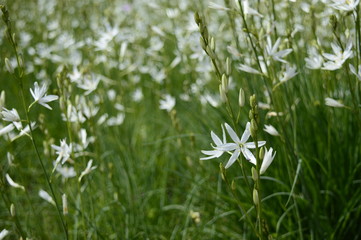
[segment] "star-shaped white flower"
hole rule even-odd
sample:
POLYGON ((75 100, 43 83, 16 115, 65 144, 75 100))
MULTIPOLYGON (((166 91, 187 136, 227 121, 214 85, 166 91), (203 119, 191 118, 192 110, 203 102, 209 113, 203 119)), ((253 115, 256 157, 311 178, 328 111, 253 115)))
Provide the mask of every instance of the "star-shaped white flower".
MULTIPOLYGON (((254 142, 247 142, 251 134, 250 129, 250 122, 248 122, 246 126, 246 128, 240 140, 239 138, 233 129, 226 123, 225 124, 226 129, 229 135, 234 142, 232 143, 227 143, 221 146, 215 148, 215 149, 223 151, 234 151, 231 156, 225 167, 226 168, 228 168, 236 161, 242 151, 242 153, 245 158, 253 164, 256 165, 256 159, 252 152, 248 149, 252 149, 256 148, 256 146, 254 142)), ((266 141, 258 141, 258 147, 265 145, 266 141)))
POLYGON ((57 100, 59 97, 55 95, 46 95, 48 88, 46 84, 43 84, 41 88, 39 86, 37 82, 35 82, 34 85, 34 89, 35 90, 31 89, 30 90, 32 97, 33 95, 34 101, 29 107, 29 108, 36 102, 45 107, 51 110, 53 109, 46 103, 51 102, 57 100))
POLYGON ((82 172, 79 178, 78 179, 79 183, 83 177, 88 174, 92 171, 96 169, 98 167, 96 166, 92 166, 92 164, 93 160, 89 160, 87 164, 87 166, 85 170, 83 171, 82 172))

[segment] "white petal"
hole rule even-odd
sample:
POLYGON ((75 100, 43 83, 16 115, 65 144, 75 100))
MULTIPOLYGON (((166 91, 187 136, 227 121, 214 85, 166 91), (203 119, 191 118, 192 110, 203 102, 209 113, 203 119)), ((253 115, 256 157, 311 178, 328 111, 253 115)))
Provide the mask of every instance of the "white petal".
POLYGON ((226 170, 228 168, 236 161, 240 154, 240 150, 238 149, 236 150, 235 150, 227 163, 225 167, 226 170))
POLYGON ((228 143, 215 147, 215 149, 222 151, 232 151, 238 148, 239 148, 238 144, 234 143, 228 143))
POLYGON ((239 143, 240 141, 237 135, 233 129, 226 123, 225 122, 225 126, 227 131, 229 135, 235 143, 239 143))
POLYGON ((271 147, 268 152, 267 150, 264 156, 260 170, 260 174, 263 174, 268 168, 272 162, 276 154, 276 151, 273 156, 272 154, 273 150, 271 147))
POLYGON ((256 165, 256 159, 250 150, 244 147, 241 149, 243 154, 246 159, 247 160, 251 162, 252 164, 256 165))
POLYGON ((213 141, 216 145, 217 146, 222 145, 223 144, 220 138, 212 131, 211 132, 211 136, 213 141))
POLYGON ((247 122, 245 131, 244 132, 242 135, 241 140, 240 142, 243 143, 245 143, 249 138, 251 134, 250 129, 250 122, 247 122))

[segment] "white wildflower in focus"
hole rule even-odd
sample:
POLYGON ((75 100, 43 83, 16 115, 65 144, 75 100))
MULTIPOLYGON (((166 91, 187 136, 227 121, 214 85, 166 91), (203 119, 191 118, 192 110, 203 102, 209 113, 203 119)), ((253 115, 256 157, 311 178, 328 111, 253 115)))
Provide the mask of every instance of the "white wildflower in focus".
POLYGON ((355 10, 360 1, 361 0, 333 0, 333 2, 330 6, 338 10, 345 11, 347 11, 346 12, 355 10))
POLYGON ((332 107, 336 107, 340 108, 345 107, 345 105, 339 102, 339 101, 332 98, 325 98, 325 105, 332 107))
POLYGON ((281 43, 281 38, 278 38, 275 43, 276 44, 272 45, 272 41, 270 37, 270 36, 267 37, 266 54, 271 57, 276 61, 287 63, 283 58, 290 54, 293 50, 291 49, 286 49, 279 51, 278 50, 279 47, 281 43))
POLYGON ((85 170, 83 171, 82 172, 79 178, 78 179, 79 183, 83 177, 88 174, 92 171, 96 169, 98 167, 96 166, 92 166, 92 164, 93 160, 89 160, 87 164, 87 166, 85 170))
POLYGON ((4 238, 11 232, 5 229, 3 229, 0 233, 0 240, 4 239, 4 238))
POLYGON ((85 90, 85 95, 88 95, 95 90, 96 90, 100 81, 101 80, 99 76, 97 76, 94 74, 92 74, 91 77, 87 76, 86 75, 80 83, 79 81, 77 86, 82 89, 85 90))
POLYGON ((349 66, 351 73, 355 75, 357 78, 357 79, 361 81, 361 65, 358 66, 358 70, 357 73, 355 67, 351 64, 349 64, 349 66))
POLYGON ((229 11, 230 9, 219 4, 212 2, 210 2, 208 6, 208 7, 212 9, 225 11, 229 11))
POLYGON ((255 74, 262 74, 261 72, 249 66, 244 64, 240 64, 238 68, 239 70, 250 73, 255 74))
POLYGON ((305 58, 306 66, 307 68, 312 69, 319 69, 321 68, 323 63, 323 59, 321 55, 319 54, 315 48, 310 48, 308 51, 308 56, 309 57, 305 58))
POLYGON ((53 205, 55 206, 56 205, 53 199, 45 190, 41 189, 38 194, 41 198, 53 205))
POLYGON ((264 125, 264 131, 270 134, 271 135, 275 136, 279 136, 279 132, 271 125, 264 125))
POLYGON ((333 49, 334 54, 324 53, 323 56, 330 61, 328 61, 324 63, 322 69, 327 70, 333 71, 334 70, 340 69, 345 61, 353 56, 352 47, 352 43, 350 40, 347 45, 345 50, 343 52, 341 47, 333 43, 331 43, 332 51, 333 49))
POLYGON ((267 152, 267 149, 266 149, 262 163, 260 170, 260 174, 263 174, 268 168, 272 162, 275 157, 276 153, 275 151, 273 155, 272 156, 273 150, 271 147, 267 152))
POLYGON ((38 103, 43 106, 51 110, 53 109, 46 103, 51 102, 57 100, 59 97, 55 95, 46 95, 48 88, 47 84, 44 83, 41 88, 39 86, 37 82, 35 82, 34 85, 34 89, 35 90, 31 89, 30 90, 32 97, 33 95, 34 101, 30 106, 29 109, 34 103, 38 103))
POLYGON ((70 156, 72 152, 72 145, 70 142, 69 146, 66 142, 66 139, 62 139, 64 140, 60 140, 60 146, 59 146, 52 144, 51 147, 57 152, 55 152, 58 156, 56 160, 55 159, 56 165, 56 166, 61 162, 62 165, 71 158, 70 157, 70 156))
MULTIPOLYGON (((199 159, 201 160, 207 160, 215 158, 219 158, 224 152, 225 151, 215 149, 213 150, 202 150, 201 152, 206 155, 208 155, 208 157, 205 157, 199 159)), ((222 125, 223 141, 212 131, 211 132, 211 137, 215 145, 214 147, 212 144, 212 148, 221 146, 227 143, 226 141, 226 137, 224 128, 222 125)))
MULTIPOLYGON (((231 143, 227 143, 215 148, 216 150, 227 151, 234 151, 226 165, 225 168, 228 168, 236 161, 242 151, 242 153, 245 158, 253 164, 256 165, 256 159, 252 153, 249 149, 253 149, 257 147, 256 146, 254 142, 247 142, 251 134, 250 129, 250 122, 248 122, 246 126, 246 128, 240 140, 239 138, 233 129, 226 123, 225 124, 226 129, 229 135, 232 139, 235 142, 231 143)), ((265 145, 266 141, 258 141, 258 147, 265 145)))
POLYGON ((170 95, 169 94, 165 94, 161 100, 159 101, 160 107, 160 109, 165 110, 169 112, 173 109, 176 103, 176 99, 170 95))
POLYGON ((297 69, 296 67, 287 65, 286 67, 286 71, 284 71, 281 78, 280 79, 281 82, 285 82, 289 80, 298 74, 297 69))
POLYGON ((18 188, 23 190, 24 191, 25 191, 25 187, 13 181, 11 177, 10 178, 9 174, 6 174, 5 176, 7 181, 9 184, 11 186, 15 188, 18 188))

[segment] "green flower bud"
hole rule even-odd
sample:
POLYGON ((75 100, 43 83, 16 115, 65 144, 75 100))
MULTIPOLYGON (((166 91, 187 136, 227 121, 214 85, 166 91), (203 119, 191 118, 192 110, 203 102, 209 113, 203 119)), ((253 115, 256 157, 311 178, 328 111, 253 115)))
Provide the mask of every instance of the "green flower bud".
POLYGON ((14 217, 16 215, 15 208, 14 204, 12 203, 11 202, 10 208, 10 212, 12 217, 14 217))
POLYGON ((226 72, 227 76, 230 76, 231 72, 231 59, 230 61, 229 57, 227 57, 226 62, 226 72))
POLYGON ((222 86, 222 84, 220 84, 219 87, 220 97, 222 102, 226 102, 227 100, 226 92, 224 90, 222 86))
POLYGON ((250 131, 251 129, 251 134, 253 138, 257 135, 257 133, 258 127, 256 122, 255 119, 252 119, 251 122, 251 127, 250 131))
POLYGON ((259 154, 259 158, 262 159, 264 158, 265 151, 264 147, 261 147, 259 154))
POLYGON ((219 168, 220 168, 221 176, 224 181, 226 180, 226 171, 222 163, 220 163, 219 168))
POLYGON ((258 191, 255 189, 253 189, 253 201, 256 206, 260 205, 259 204, 259 200, 258 191))
POLYGON ((216 48, 214 37, 211 37, 210 43, 211 49, 214 53, 215 50, 216 48))
POLYGON ((253 94, 250 98, 250 105, 252 108, 256 108, 255 107, 257 103, 256 100, 256 96, 254 95, 253 94))
POLYGON ((257 171, 253 166, 251 169, 252 174, 252 178, 255 183, 258 179, 258 175, 257 171))
POLYGON ((231 187, 231 188, 233 191, 236 190, 236 185, 235 180, 232 180, 231 187))
POLYGON ((239 95, 239 106, 242 107, 245 105, 245 96, 244 92, 242 88, 240 88, 239 95))
POLYGON ((222 76, 221 85, 222 83, 222 87, 226 93, 227 91, 228 93, 228 79, 226 75, 224 73, 222 76))

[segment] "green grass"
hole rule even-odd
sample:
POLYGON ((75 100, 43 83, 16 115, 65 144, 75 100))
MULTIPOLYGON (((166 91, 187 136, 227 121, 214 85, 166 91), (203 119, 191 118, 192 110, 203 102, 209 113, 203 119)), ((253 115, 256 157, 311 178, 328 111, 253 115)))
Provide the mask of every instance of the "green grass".
MULTIPOLYGON (((231 2, 216 2, 233 10, 227 12, 208 8, 209 1, 172 3, 157 0, 158 7, 141 0, 130 4, 122 1, 68 1, 5 1, 17 43, 17 51, 23 59, 25 75, 20 81, 17 73, 15 51, 6 36, 6 25, 3 20, 0 26, 1 79, 0 92, 5 91, 6 97, 3 107, 18 110, 23 126, 27 125, 26 112, 21 100, 23 91, 26 108, 34 101, 28 89, 33 88, 35 81, 50 83, 48 93, 59 95, 61 99, 50 103, 51 111, 38 104, 32 106, 28 117, 38 125, 33 131, 33 138, 43 162, 60 209, 40 198, 38 192, 43 189, 53 197, 30 137, 24 136, 11 142, 8 134, 0 136, 0 192, 0 230, 7 229, 11 233, 4 239, 67 239, 61 220, 65 223, 69 239, 257 239, 250 223, 258 227, 259 222, 264 223, 263 233, 270 239, 361 239, 359 225, 361 221, 360 104, 361 91, 359 80, 350 71, 348 64, 358 65, 361 58, 358 7, 351 14, 337 10, 323 3, 309 3, 310 11, 305 11, 307 2, 269 1, 250 2, 250 6, 262 14, 263 18, 250 15, 243 21, 241 11, 231 2), (202 150, 211 149, 211 130, 221 137, 221 124, 228 123, 241 134, 249 120, 249 97, 255 94, 259 103, 269 103, 270 109, 258 109, 259 119, 258 140, 265 140, 277 153, 273 163, 261 178, 262 220, 258 221, 252 195, 244 181, 245 177, 237 163, 226 170, 227 180, 235 185, 234 192, 221 177, 219 163, 226 164, 229 157, 227 153, 217 159, 201 162, 202 150), (279 36, 282 42, 278 50, 293 49, 284 59, 297 68, 298 75, 276 87, 287 64, 269 58, 268 74, 257 75, 238 70, 239 64, 247 64, 259 71, 256 56, 264 56, 268 36, 274 44, 279 36), (316 47, 319 55, 332 52, 331 43, 341 44, 345 50, 349 35, 353 43, 353 54, 338 70, 308 69, 305 62, 310 46, 316 47), (64 164, 75 169, 76 177, 65 179, 56 171, 52 176, 53 162, 57 157, 51 144, 59 145, 61 139, 66 139, 66 143, 81 144, 80 129, 86 129, 88 136, 96 139, 85 149, 71 152, 72 161, 64 164), (226 57, 232 60, 231 82, 227 102, 215 107, 203 100, 208 93, 219 99, 218 85, 226 68, 226 57), (67 77, 76 65, 83 76, 94 74, 102 78, 95 90, 88 95, 67 77), (191 25, 196 10, 204 19, 203 26, 207 26, 209 36, 214 38, 216 45, 213 55, 202 50, 198 28, 191 25), (96 115, 72 122, 62 118, 69 104, 82 113, 84 106, 98 109, 96 115), (97 50, 94 44, 110 26, 118 31, 108 43, 108 49, 97 50), (176 98, 176 104, 170 112, 159 109, 159 103, 166 93, 176 98), (90 159, 97 168, 88 174, 79 183, 78 178, 90 159), (116 126, 109 126, 107 120, 120 113, 125 114, 124 122, 116 126), (341 100, 346 107, 336 108, 324 105, 327 97, 341 100), (272 136, 262 130, 265 124, 271 124, 279 131, 280 137, 272 136), (238 107, 238 94, 241 86, 245 90, 246 106, 238 107), (61 197, 65 192, 68 200, 68 215, 63 215, 61 197), (8 185, 6 173, 16 182, 25 187, 25 191, 8 185), (5 67, 5 58, 10 59, 16 74, 10 74, 5 67), (144 97, 139 101, 134 100, 133 92, 140 88, 144 97), (228 45, 238 49, 239 56, 232 54, 227 49, 228 45), (210 55, 217 64, 220 75, 213 70, 210 55), (128 45, 123 57, 120 50, 125 41, 128 45), (8 162, 7 153, 14 155, 13 165, 8 162), (170 66, 175 57, 181 58, 178 65, 170 66), (337 18, 337 27, 332 26, 331 15, 337 18), (291 34, 297 25, 303 27, 298 33, 291 34), (166 9, 179 11, 174 18, 166 9), (109 90, 115 90, 115 98, 109 97, 109 90), (277 22, 273 27, 269 21, 275 17, 277 22), (106 113, 107 121, 97 123, 106 113), (249 213, 246 218, 239 206, 249 213), (12 203, 15 209, 15 216, 10 210, 12 203), (63 68, 65 76, 57 76, 63 68), (119 103, 125 108, 118 111, 119 103), (228 113, 231 107, 234 118, 228 113), (272 112, 282 113, 272 117, 272 112), (190 98, 185 102, 184 93, 190 98)), ((252 192, 251 164, 240 157, 252 192)), ((10 123, 1 120, 0 131, 10 123)))

